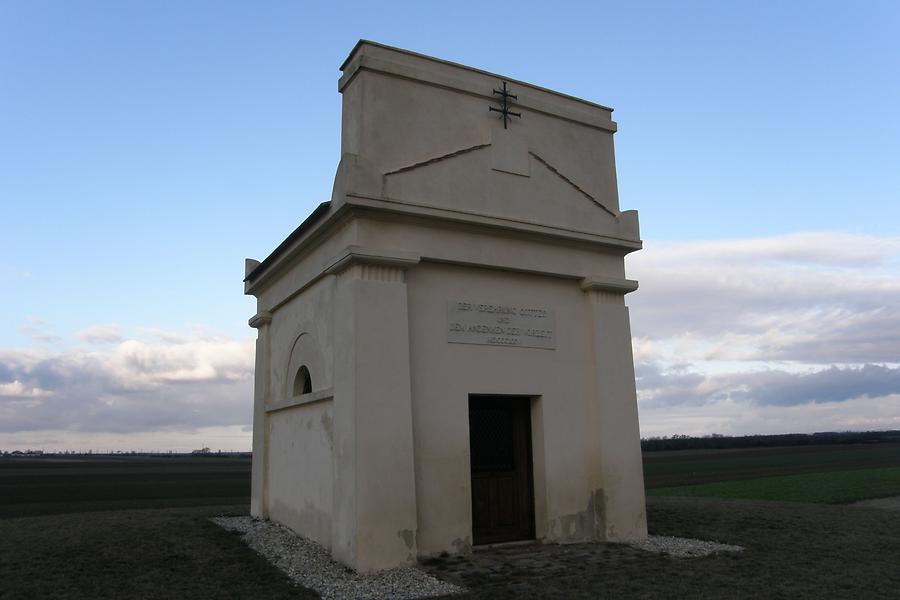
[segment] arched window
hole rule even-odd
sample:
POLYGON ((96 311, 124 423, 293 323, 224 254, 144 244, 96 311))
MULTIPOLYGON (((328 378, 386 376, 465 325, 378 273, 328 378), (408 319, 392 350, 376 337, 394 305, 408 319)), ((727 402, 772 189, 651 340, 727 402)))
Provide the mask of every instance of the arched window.
POLYGON ((298 370, 294 380, 293 389, 293 395, 296 396, 311 393, 312 389, 312 384, 310 374, 308 368, 303 364, 298 370))

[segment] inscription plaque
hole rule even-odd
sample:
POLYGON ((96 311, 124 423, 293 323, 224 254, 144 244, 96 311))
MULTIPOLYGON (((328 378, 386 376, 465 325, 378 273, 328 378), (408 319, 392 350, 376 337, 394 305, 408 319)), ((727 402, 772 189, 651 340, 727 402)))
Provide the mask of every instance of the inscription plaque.
POLYGON ((555 320, 555 312, 547 308, 538 306, 458 301, 448 301, 448 342, 456 343, 552 349, 556 349, 555 320))

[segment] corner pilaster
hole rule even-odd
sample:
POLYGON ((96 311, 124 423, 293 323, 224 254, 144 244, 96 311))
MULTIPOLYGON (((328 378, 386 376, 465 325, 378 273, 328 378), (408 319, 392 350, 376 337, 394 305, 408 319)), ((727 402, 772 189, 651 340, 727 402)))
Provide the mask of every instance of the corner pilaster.
POLYGON ((637 289, 637 281, 596 276, 583 279, 581 285, 589 304, 592 324, 595 382, 595 394, 591 401, 590 412, 595 439, 595 464, 591 467, 597 501, 602 498, 602 510, 597 512, 597 534, 603 539, 614 541, 642 538, 647 535, 645 498, 629 312, 624 300, 624 295, 637 289))
POLYGON ((263 310, 249 320, 249 325, 257 330, 254 393, 251 490, 251 515, 260 518, 268 518, 267 500, 268 462, 268 419, 266 408, 271 392, 271 350, 270 329, 272 314, 263 310))
POLYGON ((417 526, 410 376, 408 305, 405 271, 418 263, 418 256, 350 247, 334 261, 328 272, 336 276, 335 311, 334 445, 335 477, 332 550, 336 558, 361 572, 415 562, 417 556, 416 535, 417 526))

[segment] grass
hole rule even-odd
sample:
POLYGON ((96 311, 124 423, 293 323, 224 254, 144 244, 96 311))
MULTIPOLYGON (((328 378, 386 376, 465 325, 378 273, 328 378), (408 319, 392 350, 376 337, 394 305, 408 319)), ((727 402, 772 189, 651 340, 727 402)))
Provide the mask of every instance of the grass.
POLYGON ((649 529, 654 534, 697 538, 744 546, 744 552, 714 555, 702 558, 679 559, 637 551, 622 545, 585 544, 560 547, 566 567, 559 569, 535 559, 534 552, 507 550, 498 558, 497 553, 475 553, 467 558, 446 557, 428 569, 472 590, 461 598, 487 600, 611 598, 658 599, 702 598, 707 599, 761 598, 772 599, 897 599, 900 588, 900 571, 896 563, 900 550, 900 513, 843 506, 745 500, 651 497, 648 501, 649 529))
POLYGON ((900 444, 842 444, 832 445, 720 450, 669 451, 644 453, 644 475, 647 488, 666 487, 807 473, 850 470, 900 466, 900 444))
POLYGON ((219 513, 246 514, 247 506, 240 505, 228 507, 203 507, 148 510, 125 510, 49 515, 0 520, 0 599, 154 599, 257 598, 288 599, 317 598, 315 594, 292 585, 287 577, 249 549, 240 539, 208 521, 208 516, 219 513))
POLYGON ((294 586, 287 577, 247 547, 240 539, 208 521, 208 517, 219 514, 247 514, 249 509, 250 459, 213 457, 184 457, 94 456, 65 459, 50 457, 24 459, 0 458, 0 599, 112 599, 317 598, 313 592, 294 586))
MULTIPOLYGON (((706 539, 745 546, 745 552, 684 560, 641 552, 619 544, 559 546, 562 553, 587 552, 587 557, 576 554, 563 564, 536 564, 533 551, 525 549, 516 557, 477 552, 468 557, 443 559, 456 566, 456 574, 432 565, 432 572, 465 585, 471 590, 457 599, 702 598, 896 598, 900 583, 895 557, 900 556, 900 513, 842 506, 701 498, 650 498, 647 508, 651 533, 706 539)), ((0 599, 66 598, 75 600, 106 599, 312 598, 314 593, 292 585, 285 576, 248 549, 238 538, 207 521, 210 514, 246 512, 246 505, 60 514, 0 520, 0 599)))
POLYGON ((250 458, 210 457, 193 457, 92 456, 72 458, 43 457, 39 458, 0 458, 0 518, 103 510, 237 504, 249 503, 250 471, 250 458))
MULTIPOLYGON (((718 452, 651 453, 644 465, 648 478, 648 518, 650 533, 705 539, 746 546, 745 552, 682 560, 637 551, 619 544, 591 544, 557 547, 557 560, 542 564, 535 550, 488 552, 436 560, 428 569, 471 589, 460 598, 484 599, 565 598, 897 598, 900 580, 895 558, 900 555, 900 512, 826 504, 864 497, 900 494, 899 445, 749 450, 718 452), (753 493, 796 502, 726 498, 753 493), (656 494, 685 493, 691 489, 697 497, 661 497, 656 494), (710 492, 724 498, 699 497, 710 492)), ((215 514, 247 514, 249 497, 249 461, 212 458, 93 457, 73 462, 42 459, 0 460, 0 599, 99 599, 314 598, 316 594, 293 585, 283 574, 253 552, 235 536, 207 521, 215 514)))
POLYGON ((866 469, 768 477, 735 481, 726 481, 694 485, 653 488, 647 490, 648 496, 693 496, 727 498, 739 498, 814 503, 841 504, 872 498, 900 495, 900 467, 892 468, 866 469))

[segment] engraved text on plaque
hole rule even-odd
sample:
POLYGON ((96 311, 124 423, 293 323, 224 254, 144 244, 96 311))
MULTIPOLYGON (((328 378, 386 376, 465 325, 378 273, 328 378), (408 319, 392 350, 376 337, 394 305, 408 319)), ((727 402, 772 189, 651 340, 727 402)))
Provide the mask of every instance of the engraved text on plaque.
POLYGON ((556 349, 555 325, 555 312, 544 307, 495 303, 484 303, 461 301, 448 301, 448 342, 457 343, 556 349))

